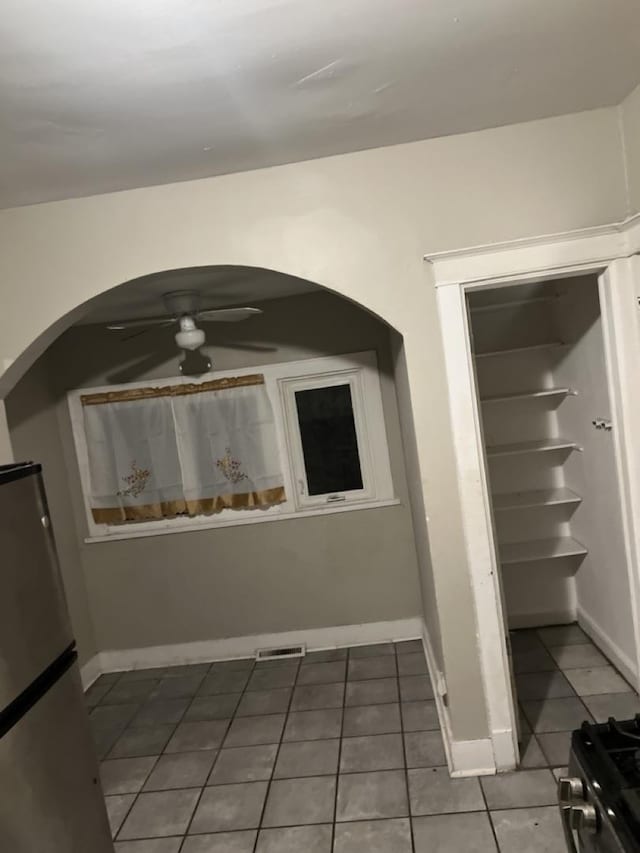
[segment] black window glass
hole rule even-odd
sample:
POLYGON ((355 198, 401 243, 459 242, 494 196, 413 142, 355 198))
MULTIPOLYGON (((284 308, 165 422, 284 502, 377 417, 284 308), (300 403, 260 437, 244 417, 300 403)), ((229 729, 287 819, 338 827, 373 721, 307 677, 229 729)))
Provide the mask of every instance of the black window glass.
POLYGON ((296 391, 295 396, 309 496, 363 489, 363 484, 357 442, 350 385, 346 384, 296 391))

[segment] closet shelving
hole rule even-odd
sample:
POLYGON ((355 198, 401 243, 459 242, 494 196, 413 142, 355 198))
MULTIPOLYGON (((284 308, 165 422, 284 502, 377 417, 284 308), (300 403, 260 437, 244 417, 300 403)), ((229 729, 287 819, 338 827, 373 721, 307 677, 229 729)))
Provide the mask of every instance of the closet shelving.
POLYGON ((481 403, 495 403, 519 400, 552 397, 559 397, 574 396, 578 393, 573 389, 564 387, 565 388, 549 388, 525 391, 521 391, 504 394, 492 395, 481 398, 481 403))
POLYGON ((587 554, 587 548, 570 534, 570 517, 583 500, 581 496, 564 485, 564 467, 575 452, 583 449, 572 435, 558 436, 555 412, 580 392, 555 378, 563 351, 569 347, 553 320, 558 298, 549 287, 522 299, 470 305, 472 334, 484 428, 498 543, 499 558, 502 567, 580 558, 587 554))
POLYGON ((580 446, 575 442, 571 440, 562 438, 544 438, 546 439, 524 441, 497 445, 491 445, 486 447, 486 452, 488 457, 506 456, 517 455, 532 453, 541 453, 558 451, 563 450, 567 451, 580 450, 580 446))
POLYGON ((503 356, 510 356, 529 353, 537 351, 552 350, 556 350, 561 349, 567 346, 563 341, 552 341, 543 343, 535 344, 478 352, 474 354, 476 359, 493 358, 503 356))
POLYGON ((556 487, 558 488, 540 489, 507 493, 492 494, 492 500, 494 511, 506 511, 551 506, 578 504, 582 501, 581 497, 570 489, 565 487, 556 487))

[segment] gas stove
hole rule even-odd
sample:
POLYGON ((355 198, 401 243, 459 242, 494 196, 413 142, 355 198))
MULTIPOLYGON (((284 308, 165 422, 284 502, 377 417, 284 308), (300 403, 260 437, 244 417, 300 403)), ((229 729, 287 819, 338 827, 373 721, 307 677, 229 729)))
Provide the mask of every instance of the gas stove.
POLYGON ((635 719, 620 722, 611 717, 605 725, 584 723, 580 730, 573 731, 568 776, 559 780, 559 801, 567 848, 572 853, 635 853, 640 850, 640 714, 635 719))

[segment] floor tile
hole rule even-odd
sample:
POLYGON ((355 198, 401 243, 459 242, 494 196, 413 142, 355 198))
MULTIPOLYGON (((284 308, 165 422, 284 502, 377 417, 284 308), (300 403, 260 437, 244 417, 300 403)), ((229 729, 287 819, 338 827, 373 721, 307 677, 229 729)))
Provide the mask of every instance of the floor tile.
POLYGON ((206 676, 200 685, 197 692, 198 696, 205 696, 221 694, 238 693, 244 690, 250 678, 250 671, 229 671, 225 670, 218 672, 214 670, 210 675, 206 676))
POLYGON ((561 698, 574 696, 575 692, 564 674, 558 670, 553 671, 523 674, 516 675, 516 684, 519 701, 536 700, 541 700, 549 698, 561 698))
POLYGON ((107 757, 115 744, 120 737, 125 727, 125 724, 117 724, 99 723, 91 722, 91 732, 97 758, 101 760, 107 757))
POLYGON ((340 742, 337 738, 330 740, 318 740, 289 743, 283 743, 280 748, 273 778, 289 778, 305 776, 335 775, 338 771, 338 759, 340 742))
POLYGON ((280 741, 286 714, 238 718, 234 719, 227 735, 224 746, 229 747, 276 743, 280 741))
POLYGON ((89 707, 93 707, 101 702, 102 699, 107 695, 114 685, 114 682, 106 682, 98 683, 99 680, 92 684, 84 694, 85 702, 89 707))
POLYGON ((117 758, 158 755, 163 751, 174 731, 175 725, 159 725, 158 726, 136 727, 128 727, 116 742, 109 754, 109 758, 117 758))
POLYGON ((243 671, 247 672, 253 670, 256 661, 252 658, 244 658, 242 659, 236 659, 214 662, 211 667, 210 674, 220 672, 243 671))
POLYGON ((305 710, 322 709, 342 707, 344 699, 345 683, 336 684, 306 685, 295 688, 291 705, 291 709, 296 711, 305 710))
POLYGON ((402 655, 398 655, 397 661, 398 671, 399 675, 403 676, 418 675, 427 675, 427 667, 424 653, 421 651, 417 653, 402 655))
POLYGON ((106 796, 105 801, 112 838, 115 837, 125 819, 128 812, 136 798, 136 794, 123 794, 125 795, 106 796))
POLYGON ((425 653, 422 640, 418 639, 411 640, 399 641, 394 644, 397 655, 408 654, 419 652, 425 653))
POLYGON ((537 629, 537 634, 545 645, 549 647, 553 647, 589 643, 589 638, 577 624, 568 625, 556 626, 537 629))
POLYGON ((430 731, 406 732, 404 738, 407 768, 413 768, 440 766, 446 764, 446 758, 440 730, 430 731))
POLYGON ((594 695, 599 694, 632 692, 630 685, 610 666, 602 666, 604 667, 568 669, 565 675, 577 693, 581 696, 594 695))
POLYGON ((542 732, 565 731, 579 728, 583 721, 589 719, 589 714, 582 702, 577 698, 560 698, 537 701, 529 701, 521 703, 524 711, 535 733, 542 732))
POLYGON ((343 739, 340 760, 340 773, 350 773, 368 771, 397 769, 405 766, 402 736, 400 733, 355 737, 348 737, 343 739))
POLYGON ((187 837, 179 853, 253 853, 258 830, 235 831, 187 837))
POLYGON ((156 686, 151 694, 151 698, 184 698, 194 696, 202 684, 203 678, 199 675, 189 675, 185 676, 172 676, 163 678, 160 683, 156 686))
POLYGON ((134 702, 141 702, 146 699, 159 682, 151 680, 127 682, 119 682, 115 684, 103 698, 101 704, 124 704, 134 702))
POLYGON ((189 676, 193 678, 199 677, 201 678, 208 674, 212 667, 212 663, 199 663, 197 664, 189 664, 169 666, 164 669, 164 676, 174 677, 178 676, 182 677, 189 676))
POLYGON ((268 690, 286 687, 292 687, 295 683, 297 675, 297 668, 285 667, 274 667, 274 668, 255 669, 248 683, 247 690, 252 691, 259 691, 268 690))
POLYGON ((144 786, 144 791, 156 791, 204 786, 216 756, 216 751, 199 751, 197 752, 187 752, 161 756, 144 786))
POLYGON ((407 702, 427 700, 434 698, 433 689, 428 676, 401 676, 399 679, 400 693, 402 702, 407 702))
POLYGON ((127 726, 140 708, 140 703, 131 703, 124 705, 99 706, 92 709, 90 715, 90 720, 92 724, 105 725, 120 725, 127 726))
POLYGON ((381 678, 372 680, 348 682, 346 686, 345 705, 350 706, 391 703, 399 701, 398 690, 398 680, 395 678, 381 678))
POLYGON ((476 853, 498 853, 488 814, 484 812, 469 812, 471 813, 445 814, 412 818, 415 843, 415 853, 476 853))
POLYGON ((214 720, 212 721, 202 721, 184 722, 178 725, 166 748, 167 753, 183 752, 201 750, 212 750, 220 747, 226 734, 229 722, 228 720, 214 720))
POLYGON ((583 701, 597 722, 606 722, 610 715, 619 720, 631 719, 638 713, 640 713, 640 701, 637 695, 633 693, 625 693, 607 694, 592 696, 586 696, 583 701))
POLYGON ((446 766, 426 769, 413 769, 408 771, 410 802, 412 815, 423 815, 478 811, 484 809, 484 802, 481 789, 477 778, 450 778, 446 766))
POLYGON ((336 661, 330 662, 311 664, 301 667, 297 680, 298 685, 320 684, 341 682, 345 680, 346 666, 346 661, 336 661))
POLYGON ((142 840, 119 842, 115 842, 115 853, 178 853, 182 841, 182 837, 174 837, 172 838, 163 838, 142 840))
POLYGON ((326 709, 320 710, 289 713, 283 739, 285 742, 335 738, 340 736, 342 725, 343 709, 326 709))
POLYGON ((520 745, 520 766, 524 769, 529 769, 548 766, 550 763, 544 754, 538 741, 535 735, 529 733, 522 736, 522 741, 520 745))
POLYGON ((550 765, 560 766, 568 763, 571 741, 571 732, 566 731, 564 732, 541 733, 535 736, 539 744, 550 765))
POLYGON ((292 692, 292 688, 279 688, 273 690, 250 692, 245 693, 242 698, 236 712, 237 716, 255 716, 286 712, 288 709, 292 692))
POLYGON ((118 838, 123 840, 139 838, 151 838, 161 836, 179 835, 185 833, 201 792, 197 789, 188 789, 139 794, 119 833, 118 838))
POLYGON ((128 682, 149 679, 158 681, 164 676, 164 667, 155 667, 153 668, 141 668, 127 671, 120 674, 120 680, 123 682, 128 682))
POLYGON ((270 780, 278 749, 278 744, 263 745, 231 748, 220 750, 207 784, 213 785, 270 780))
POLYGON ((567 853, 558 806, 550 806, 538 808, 509 810, 492 812, 491 817, 501 853, 567 853))
POLYGON ((338 648, 334 649, 329 649, 310 652, 305 655, 301 662, 301 668, 318 663, 346 660, 348 652, 347 648, 338 648))
POLYGON ((489 810, 555 805, 557 801, 556 783, 549 769, 531 769, 482 777, 480 781, 489 810))
POLYGON ((516 674, 533 672, 550 671, 557 668, 555 661, 544 647, 541 644, 540 647, 521 652, 514 652, 513 657, 513 667, 516 674))
POLYGON ((100 776, 104 795, 111 795, 133 793, 138 793, 141 789, 157 760, 156 756, 116 759, 102 762, 100 766, 100 776))
POLYGON ((589 643, 583 644, 561 645, 548 648, 551 654, 559 667, 564 670, 578 668, 600 667, 608 664, 606 659, 593 644, 589 643))
POLYGON ((324 825, 299 826, 284 828, 262 829, 259 834, 255 853, 331 853, 332 839, 332 827, 329 823, 324 825))
POLYGON ((178 698, 176 699, 154 699, 146 701, 140 708, 132 722, 132 726, 164 725, 175 724, 181 721, 189 705, 190 698, 178 698))
POLYGON ((425 730, 434 730, 439 728, 439 722, 436 705, 435 701, 422 701, 420 702, 410 702, 401 704, 403 727, 405 732, 425 730))
POLYGON ((392 733, 401 731, 400 708, 398 703, 386 704, 346 708, 344 712, 343 734, 345 737, 365 735, 392 733))
POLYGON ((514 655, 538 649, 540 649, 542 642, 535 629, 527 629, 523 630, 510 631, 510 638, 511 650, 514 655))
POLYGON ((357 659, 375 657, 386 655, 395 655, 395 647, 392 642, 373 644, 349 647, 349 659, 357 659))
POLYGON ((217 786, 205 788, 189 829, 189 833, 229 832, 236 830, 253 829, 259 826, 268 786, 266 781, 217 786))
POLYGON ((388 677, 395 677, 397 673, 396 655, 385 655, 378 657, 373 657, 349 659, 348 670, 347 677, 349 681, 360 680, 388 677))
POLYGON ((332 822, 334 811, 336 778, 328 776, 322 776, 272 781, 262 823, 263 827, 269 827, 332 822))
POLYGON ((338 822, 400 817, 409 815, 405 772, 401 770, 390 770, 367 773, 348 774, 339 776, 336 818, 338 822))
POLYGON ((229 719, 233 716, 235 712, 242 694, 238 693, 232 694, 223 694, 208 696, 196 696, 189 705, 184 715, 184 721, 195 721, 225 719, 229 719))
POLYGON ((412 853, 411 834, 409 818, 388 819, 337 824, 335 830, 334 853, 389 853, 412 853))

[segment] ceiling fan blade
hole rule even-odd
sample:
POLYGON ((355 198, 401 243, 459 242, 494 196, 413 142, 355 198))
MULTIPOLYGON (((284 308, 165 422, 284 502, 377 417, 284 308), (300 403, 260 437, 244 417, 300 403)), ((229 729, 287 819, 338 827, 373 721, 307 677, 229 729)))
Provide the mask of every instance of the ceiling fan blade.
MULTIPOLYGON (((139 337, 150 333, 156 330, 162 326, 158 325, 155 325, 153 326, 147 326, 142 328, 137 331, 122 336, 119 340, 121 342, 125 342, 139 337)), ((166 323, 161 325, 167 326, 171 324, 166 323)))
POLYGON ((204 309, 195 313, 198 320, 209 322, 238 322, 263 313, 261 309, 249 307, 239 307, 241 308, 215 309, 204 309))
POLYGON ((110 323, 106 325, 107 330, 119 331, 134 327, 149 326, 170 325, 175 322, 176 322, 177 318, 164 316, 166 317, 149 318, 117 322, 110 323))

